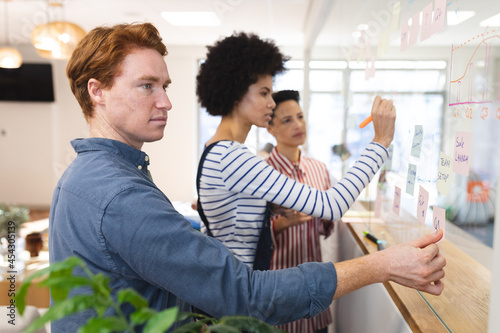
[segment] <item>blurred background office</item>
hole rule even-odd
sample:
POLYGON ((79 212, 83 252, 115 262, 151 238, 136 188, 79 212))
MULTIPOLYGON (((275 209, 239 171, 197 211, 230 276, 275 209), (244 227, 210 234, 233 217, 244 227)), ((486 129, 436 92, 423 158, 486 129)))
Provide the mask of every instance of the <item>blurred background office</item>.
MULTIPOLYGON (((415 183, 426 188, 429 193, 429 206, 435 205, 446 209, 446 218, 481 244, 469 246, 477 259, 491 269, 493 255, 500 256, 498 246, 494 247, 495 222, 500 155, 500 2, 487 0, 411 0, 407 1, 323 0, 65 0, 1 0, 0 6, 0 203, 29 206, 32 210, 48 209, 56 182, 75 156, 69 141, 75 138, 88 136, 88 130, 80 109, 69 88, 65 74, 65 66, 73 45, 86 32, 99 25, 148 20, 157 26, 168 48, 166 60, 173 83, 167 90, 173 104, 164 139, 144 146, 151 159, 151 171, 158 187, 188 215, 190 204, 195 196, 196 167, 203 146, 218 125, 218 119, 210 116, 199 106, 195 94, 195 79, 199 64, 203 61, 207 45, 236 31, 254 32, 262 37, 273 39, 291 59, 286 65, 289 70, 275 79, 275 90, 290 89, 299 90, 308 125, 308 139, 302 150, 325 163, 334 177, 340 179, 373 136, 372 126, 359 129, 358 124, 369 115, 372 99, 377 94, 393 99, 398 110, 397 129, 392 149, 393 155, 382 194, 376 180, 361 195, 362 201, 375 202, 380 194, 391 201, 395 186, 404 187, 410 165, 418 169, 415 183), (449 174, 451 186, 445 194, 437 188, 440 154, 452 155, 456 130, 471 132, 471 152, 468 175, 449 174), (417 124, 423 127, 420 155, 411 154, 417 124), (182 156, 183 163, 172 162, 171 156, 182 156), (491 250, 484 257, 483 245, 491 250)), ((265 129, 254 128, 245 143, 256 153, 275 142, 265 129)), ((404 191, 400 206, 413 214, 418 192, 416 185, 413 194, 404 191)))

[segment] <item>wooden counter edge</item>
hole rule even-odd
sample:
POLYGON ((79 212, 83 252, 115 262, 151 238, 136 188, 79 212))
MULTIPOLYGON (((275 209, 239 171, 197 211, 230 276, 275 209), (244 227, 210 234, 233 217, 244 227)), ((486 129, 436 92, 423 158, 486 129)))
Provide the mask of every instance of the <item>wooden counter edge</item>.
MULTIPOLYGON (((413 333, 423 332, 421 333, 428 332, 431 328, 433 333, 449 332, 435 314, 429 307, 418 293, 417 291, 391 282, 387 282, 383 284, 412 331, 413 333)), ((350 223, 345 223, 364 254, 368 254, 377 250, 375 243, 369 250, 363 241, 359 237, 358 233, 354 229, 350 223)))

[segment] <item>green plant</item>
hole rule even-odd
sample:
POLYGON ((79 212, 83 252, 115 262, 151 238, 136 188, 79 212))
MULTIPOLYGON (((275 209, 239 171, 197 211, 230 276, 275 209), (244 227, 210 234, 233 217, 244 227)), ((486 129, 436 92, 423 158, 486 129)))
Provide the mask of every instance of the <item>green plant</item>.
POLYGON ((22 206, 13 206, 0 203, 0 237, 6 237, 9 232, 9 221, 13 221, 15 223, 15 227, 16 233, 19 232, 21 224, 29 220, 29 208, 22 206))
POLYGON ((27 290, 35 279, 42 278, 38 285, 50 288, 52 298, 54 302, 45 314, 35 320, 24 333, 29 333, 41 328, 48 322, 58 320, 75 313, 90 309, 94 309, 96 313, 95 317, 89 319, 87 323, 79 329, 78 333, 113 332, 134 332, 140 325, 144 325, 144 333, 163 332, 170 328, 176 321, 182 321, 192 317, 196 320, 183 325, 172 332, 178 333, 199 332, 209 332, 232 333, 244 331, 251 332, 283 332, 278 329, 257 319, 245 316, 228 316, 217 319, 198 314, 179 312, 177 308, 170 308, 159 312, 148 307, 147 301, 133 289, 129 288, 120 290, 117 295, 117 300, 113 299, 109 285, 109 277, 103 274, 95 274, 91 272, 82 260, 76 257, 70 257, 63 261, 52 264, 48 267, 36 272, 25 279, 15 296, 15 303, 21 315, 25 312, 27 290), (93 293, 75 295, 68 298, 69 293, 73 288, 90 287, 93 293), (135 309, 128 320, 119 307, 125 303, 130 303, 135 309), (81 268, 86 276, 72 274, 75 267, 81 268), (110 308, 114 309, 115 315, 111 316, 105 316, 105 311, 110 308))

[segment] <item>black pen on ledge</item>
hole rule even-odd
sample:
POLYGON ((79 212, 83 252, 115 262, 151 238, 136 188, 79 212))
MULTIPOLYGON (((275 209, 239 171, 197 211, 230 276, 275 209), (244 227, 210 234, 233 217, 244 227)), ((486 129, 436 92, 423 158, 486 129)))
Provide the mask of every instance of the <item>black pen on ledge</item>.
POLYGON ((383 245, 382 241, 378 240, 375 236, 371 234, 366 231, 363 231, 363 232, 367 238, 377 244, 377 246, 378 250, 382 250, 384 249, 384 245, 383 245))

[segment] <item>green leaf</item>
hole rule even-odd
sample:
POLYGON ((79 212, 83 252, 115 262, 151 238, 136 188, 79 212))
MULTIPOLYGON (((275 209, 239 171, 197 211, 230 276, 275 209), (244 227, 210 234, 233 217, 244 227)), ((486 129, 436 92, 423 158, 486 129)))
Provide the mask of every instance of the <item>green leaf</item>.
POLYGON ((33 280, 44 276, 57 271, 64 270, 71 268, 71 270, 75 267, 83 264, 82 260, 76 257, 70 257, 65 260, 61 262, 51 264, 50 266, 41 270, 37 271, 25 278, 22 284, 19 288, 15 296, 16 306, 21 316, 24 312, 26 304, 26 298, 27 292, 33 280))
POLYGON ((39 283, 40 286, 49 287, 58 286, 56 287, 62 290, 67 290, 69 291, 74 288, 87 285, 87 286, 91 286, 93 283, 93 281, 87 277, 71 275, 67 276, 54 277, 45 280, 39 283))
POLYGON ((98 317, 103 317, 105 313, 109 307, 113 307, 114 303, 114 300, 108 295, 104 295, 94 292, 95 301, 94 302, 93 307, 96 312, 97 312, 98 317))
POLYGON ((177 319, 178 309, 177 307, 173 307, 159 312, 152 317, 151 318, 146 325, 143 332, 146 333, 152 333, 163 332, 170 328, 177 319))
POLYGON ((120 318, 116 317, 107 317, 103 318, 92 318, 83 326, 79 328, 78 333, 102 333, 119 332, 123 332, 128 330, 129 328, 128 324, 125 319, 120 318))
POLYGON ((101 295, 107 298, 110 297, 111 293, 111 287, 110 289, 109 284, 110 279, 109 277, 105 275, 100 273, 95 275, 91 277, 94 284, 93 288, 96 293, 101 295))
POLYGON ((209 319, 213 322, 217 321, 215 320, 217 319, 211 318, 203 314, 194 313, 186 312, 179 312, 177 317, 177 321, 183 321, 189 318, 204 319, 209 319))
MULTIPOLYGON (((50 265, 54 268, 50 270, 49 280, 65 277, 71 277, 74 268, 83 265, 82 260, 76 257, 71 257, 61 262, 55 263, 50 265)), ((51 296, 54 301, 61 301, 66 299, 69 293, 69 290, 62 288, 56 285, 51 285, 50 290, 51 296)))
POLYGON ((37 318, 28 328, 24 333, 30 333, 35 331, 43 327, 47 322, 55 321, 75 313, 83 311, 91 308, 96 298, 92 295, 76 295, 71 298, 54 304, 48 310, 43 316, 37 318))
POLYGON ((207 323, 211 319, 207 318, 206 319, 202 319, 204 320, 190 322, 181 326, 181 327, 175 329, 172 333, 197 333, 201 332, 202 329, 207 323))
POLYGON ((151 318, 158 312, 154 310, 149 308, 141 308, 141 309, 131 314, 130 319, 131 322, 134 326, 143 324, 151 318))
POLYGON ((127 288, 119 291, 117 297, 118 303, 121 304, 127 302, 131 304, 138 310, 143 308, 148 307, 148 303, 146 299, 133 289, 129 288, 127 288))

